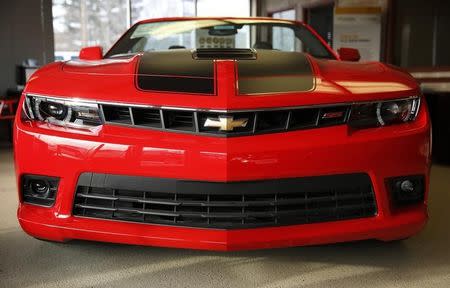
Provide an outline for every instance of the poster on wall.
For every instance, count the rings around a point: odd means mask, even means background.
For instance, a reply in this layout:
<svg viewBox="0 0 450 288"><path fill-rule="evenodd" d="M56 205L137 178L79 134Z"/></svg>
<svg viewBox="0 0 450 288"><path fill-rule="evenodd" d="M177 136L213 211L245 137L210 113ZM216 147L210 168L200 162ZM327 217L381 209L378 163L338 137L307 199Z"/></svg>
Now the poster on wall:
<svg viewBox="0 0 450 288"><path fill-rule="evenodd" d="M356 48L360 51L362 61L380 61L381 53L381 9L341 9L337 8L334 19L334 29L333 48L336 50L342 47Z"/></svg>

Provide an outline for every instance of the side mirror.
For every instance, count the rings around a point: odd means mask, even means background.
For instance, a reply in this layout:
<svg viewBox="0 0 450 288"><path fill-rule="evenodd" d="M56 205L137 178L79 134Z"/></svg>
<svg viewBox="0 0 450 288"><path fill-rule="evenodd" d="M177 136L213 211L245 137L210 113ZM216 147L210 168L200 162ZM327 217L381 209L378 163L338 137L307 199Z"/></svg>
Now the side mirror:
<svg viewBox="0 0 450 288"><path fill-rule="evenodd" d="M81 49L79 55L79 59L84 60L101 60L103 57L103 51L102 47L98 46L93 46L91 47L86 47Z"/></svg>
<svg viewBox="0 0 450 288"><path fill-rule="evenodd" d="M342 61L349 61L356 62L360 60L361 58L360 54L358 49L350 48L340 48L339 50L338 48L338 53Z"/></svg>

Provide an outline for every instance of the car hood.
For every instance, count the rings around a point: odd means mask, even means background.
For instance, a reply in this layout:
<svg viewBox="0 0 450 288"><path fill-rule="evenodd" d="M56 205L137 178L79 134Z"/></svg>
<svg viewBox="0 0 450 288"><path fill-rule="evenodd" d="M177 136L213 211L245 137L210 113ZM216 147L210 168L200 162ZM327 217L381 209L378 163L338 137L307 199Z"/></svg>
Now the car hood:
<svg viewBox="0 0 450 288"><path fill-rule="evenodd" d="M348 62L333 60L317 59L305 53L262 50L247 50L240 54L226 55L221 51L199 55L198 51L187 50L144 53L128 57L90 61L77 60L50 64L35 73L26 88L26 92L40 94L84 98L91 100L188 107L231 109L290 106L365 101L413 96L420 92L416 81L407 73L399 69L377 62Z"/></svg>

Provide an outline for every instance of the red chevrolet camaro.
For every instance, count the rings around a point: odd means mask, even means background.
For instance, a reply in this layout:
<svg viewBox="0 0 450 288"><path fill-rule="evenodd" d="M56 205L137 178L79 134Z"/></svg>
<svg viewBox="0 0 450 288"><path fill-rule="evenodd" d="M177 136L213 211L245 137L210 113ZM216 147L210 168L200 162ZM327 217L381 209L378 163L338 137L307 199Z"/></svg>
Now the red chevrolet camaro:
<svg viewBox="0 0 450 288"><path fill-rule="evenodd" d="M52 63L38 70L26 85L15 123L15 158L19 195L18 219L23 229L36 238L59 242L78 239L158 246L218 250L232 250L295 246L370 239L389 241L407 238L419 232L426 223L431 144L429 115L418 85L410 75L397 68L377 62L358 63L359 52L345 47L337 54L308 26L298 22L263 18L171 18L141 21L130 28L105 55L99 46L81 50L79 60Z"/></svg>

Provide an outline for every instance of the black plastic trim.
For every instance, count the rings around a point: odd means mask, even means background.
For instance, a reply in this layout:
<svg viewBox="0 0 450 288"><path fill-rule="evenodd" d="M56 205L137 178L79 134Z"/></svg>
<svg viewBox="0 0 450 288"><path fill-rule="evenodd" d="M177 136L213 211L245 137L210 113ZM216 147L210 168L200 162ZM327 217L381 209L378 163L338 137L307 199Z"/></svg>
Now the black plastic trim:
<svg viewBox="0 0 450 288"><path fill-rule="evenodd" d="M349 183L356 186L370 183L370 177L366 174L362 173L295 178L289 178L270 180L247 181L231 182L219 182L197 181L167 178L160 178L94 173L82 173L78 180L78 186L87 186L99 188L104 188L134 190L144 190L156 192L173 193L206 194L235 194L250 193L267 194L276 193L280 191L287 193L303 190L313 190L322 188L330 183L336 188L343 188L348 187ZM321 181L314 181L320 177Z"/></svg>
<svg viewBox="0 0 450 288"><path fill-rule="evenodd" d="M26 174L21 176L20 181L20 188L23 202L29 204L46 207L52 207L54 204L56 199L59 183L59 177L53 177L47 176ZM38 180L43 181L49 186L49 190L47 192L45 196L35 194L32 190L30 185L33 180Z"/></svg>
<svg viewBox="0 0 450 288"><path fill-rule="evenodd" d="M425 198L425 179L424 175L410 175L408 176L403 176L391 178L387 179L387 183L393 203L396 207L401 207L409 205L414 205L419 203L423 203ZM406 192L401 190L400 186L396 184L403 182L404 181L410 181L414 184L415 190L411 192Z"/></svg>
<svg viewBox="0 0 450 288"><path fill-rule="evenodd" d="M117 221L126 221L177 226L203 227L217 229L235 229L302 224L343 220L376 216L377 212L375 197L370 177L364 173L267 180L230 182L214 182L174 179L92 173L82 173L78 180L73 209L74 216L107 219Z"/></svg>

